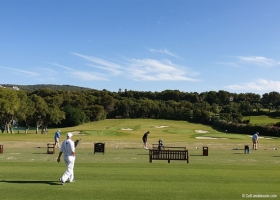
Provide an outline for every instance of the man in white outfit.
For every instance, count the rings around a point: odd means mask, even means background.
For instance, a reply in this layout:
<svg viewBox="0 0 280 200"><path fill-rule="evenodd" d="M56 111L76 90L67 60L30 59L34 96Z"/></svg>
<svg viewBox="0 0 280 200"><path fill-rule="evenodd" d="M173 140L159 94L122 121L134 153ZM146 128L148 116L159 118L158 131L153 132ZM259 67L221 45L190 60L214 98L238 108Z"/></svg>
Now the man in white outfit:
<svg viewBox="0 0 280 200"><path fill-rule="evenodd" d="M67 139L64 141L63 142L61 146L59 155L58 156L57 161L59 164L61 155L64 153L64 161L66 165L67 168L65 172L61 178L59 179L62 185L64 185L67 180L69 179L69 182L74 182L74 172L75 154L75 145L73 141L72 140L72 133L67 133Z"/></svg>
<svg viewBox="0 0 280 200"><path fill-rule="evenodd" d="M252 139L253 145L253 149L256 150L257 150L258 142L258 140L259 132L257 132L253 135Z"/></svg>

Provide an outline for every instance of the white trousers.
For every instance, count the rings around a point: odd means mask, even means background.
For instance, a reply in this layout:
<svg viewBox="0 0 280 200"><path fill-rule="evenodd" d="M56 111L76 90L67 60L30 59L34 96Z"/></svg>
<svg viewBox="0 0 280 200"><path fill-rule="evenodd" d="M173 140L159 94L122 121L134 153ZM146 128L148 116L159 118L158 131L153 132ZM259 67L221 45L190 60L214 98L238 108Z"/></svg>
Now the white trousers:
<svg viewBox="0 0 280 200"><path fill-rule="evenodd" d="M74 180L74 170L75 156L66 156L66 154L64 157L64 161L66 165L66 170L62 177L62 181L64 182L68 180L68 178L70 182Z"/></svg>

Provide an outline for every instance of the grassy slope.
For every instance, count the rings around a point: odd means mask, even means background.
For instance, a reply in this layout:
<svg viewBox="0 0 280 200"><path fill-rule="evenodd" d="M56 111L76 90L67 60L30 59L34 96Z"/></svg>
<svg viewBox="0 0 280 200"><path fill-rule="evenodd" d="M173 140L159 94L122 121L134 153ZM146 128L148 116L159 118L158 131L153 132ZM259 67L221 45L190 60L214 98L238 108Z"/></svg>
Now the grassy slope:
<svg viewBox="0 0 280 200"><path fill-rule="evenodd" d="M1 199L66 199L70 198L75 199L242 199L242 195L261 194L276 195L280 198L279 186L280 166L280 151L279 139L272 139L260 138L259 149L247 155L241 150L231 150L235 147L243 149L245 144L251 145L251 139L248 135L227 134L218 132L210 127L198 124L192 124L182 121L152 120L146 119L108 120L86 124L78 127L61 129L63 139L67 131L82 131L83 135L75 135L74 139L82 139L77 149L77 157L75 171L76 183L68 183L64 186L59 185L58 179L65 170L64 163L56 163L57 154L46 154L46 143L52 142L55 130L50 130L48 135L37 135L32 132L28 134L0 135L0 144L4 144L4 154L0 154L0 189ZM173 161L169 164L165 161L158 161L148 162L148 151L143 149L141 137L148 129L151 133L148 140L151 144L157 142L161 137L165 146L186 146L189 150L191 163L187 164L183 161ZM93 154L93 142L106 142L105 154ZM202 146L209 146L209 157L202 156ZM221 139L196 139L197 136L211 136ZM202 130L209 131L209 133L198 133L194 130ZM121 130L126 128L134 129L129 131ZM164 128L155 128L159 126L169 126ZM278 147L279 150L271 150Z"/></svg>
<svg viewBox="0 0 280 200"><path fill-rule="evenodd" d="M262 124L268 124L280 122L280 117L272 117L261 115L259 116L249 116L243 117L243 120L249 120L250 118L250 123L254 125L255 124L261 125Z"/></svg>

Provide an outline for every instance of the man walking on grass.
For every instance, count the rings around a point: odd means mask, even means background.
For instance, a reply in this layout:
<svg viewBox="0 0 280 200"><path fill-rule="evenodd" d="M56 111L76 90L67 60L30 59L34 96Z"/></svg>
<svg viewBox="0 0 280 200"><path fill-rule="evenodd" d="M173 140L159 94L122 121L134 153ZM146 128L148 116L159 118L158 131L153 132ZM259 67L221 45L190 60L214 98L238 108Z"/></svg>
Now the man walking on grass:
<svg viewBox="0 0 280 200"><path fill-rule="evenodd" d="M60 148L59 145L60 134L60 130L57 130L54 137L55 143L54 145L56 148Z"/></svg>
<svg viewBox="0 0 280 200"><path fill-rule="evenodd" d="M64 154L64 161L66 165L66 170L62 177L60 178L59 179L62 185L64 185L67 180L69 179L69 182L74 182L74 172L75 154L75 145L72 139L73 134L71 133L67 133L67 139L62 143L59 155L58 156L57 161L59 164L61 155Z"/></svg>

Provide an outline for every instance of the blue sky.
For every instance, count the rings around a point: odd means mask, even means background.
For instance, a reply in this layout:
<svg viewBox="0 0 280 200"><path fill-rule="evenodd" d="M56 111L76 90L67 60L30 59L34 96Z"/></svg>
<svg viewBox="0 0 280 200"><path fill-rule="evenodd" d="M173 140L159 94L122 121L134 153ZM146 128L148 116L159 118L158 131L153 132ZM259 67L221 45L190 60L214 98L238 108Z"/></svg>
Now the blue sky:
<svg viewBox="0 0 280 200"><path fill-rule="evenodd" d="M280 1L274 0L127 0L0 0L0 84L17 84L22 85L45 84L72 85L86 87L101 90L105 89L110 91L127 90L160 92L168 89L186 92L201 92L225 90L234 93L253 93L262 94L274 91L280 92L280 11Z"/></svg>

